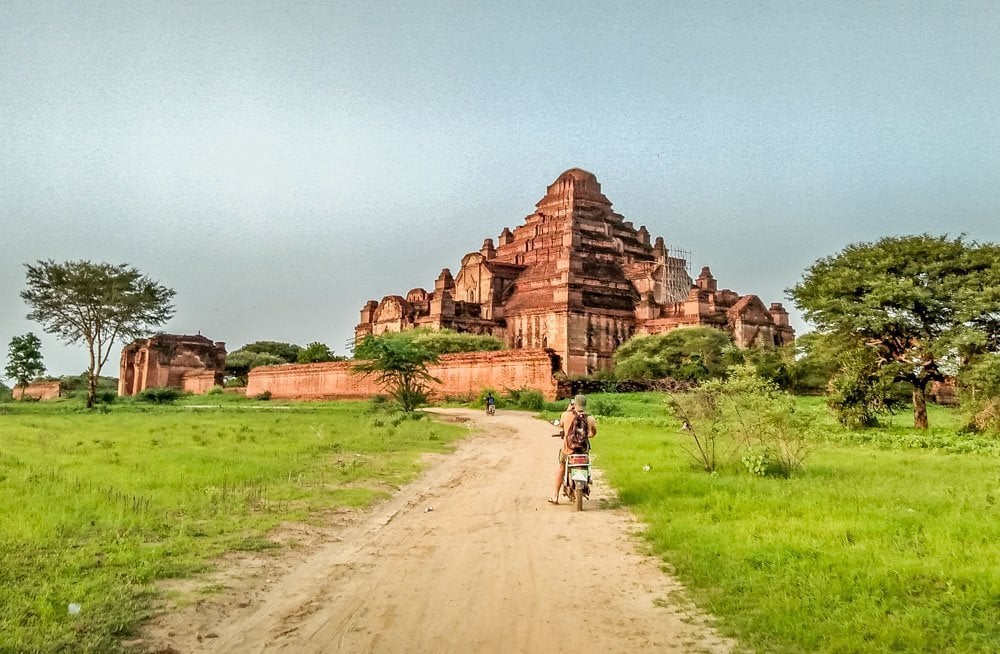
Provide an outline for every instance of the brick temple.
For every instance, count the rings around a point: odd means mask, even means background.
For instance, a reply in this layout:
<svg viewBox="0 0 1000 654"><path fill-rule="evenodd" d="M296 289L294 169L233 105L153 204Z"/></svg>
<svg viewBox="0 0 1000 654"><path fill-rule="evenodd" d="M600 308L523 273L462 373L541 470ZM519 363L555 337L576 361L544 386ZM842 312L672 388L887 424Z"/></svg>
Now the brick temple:
<svg viewBox="0 0 1000 654"><path fill-rule="evenodd" d="M431 291L415 287L404 296L391 295L365 303L355 333L356 343L369 334L377 335L419 327L496 335L511 349L542 348L554 351L563 372L569 375L589 374L611 366L614 349L635 334L657 334L685 326L709 326L727 331L739 347L791 343L795 336L781 303L765 304L756 296L719 288L708 266L692 281L685 256L668 248L661 236L652 241L645 226L636 227L615 212L594 174L575 167L558 176L521 226L502 229L496 242L487 237L480 250L463 256L457 275L443 268Z"/></svg>
<svg viewBox="0 0 1000 654"><path fill-rule="evenodd" d="M134 396L149 388L169 388L196 393L204 393L216 385L222 385L225 368L226 351L225 343L213 341L201 335L184 335L158 334L148 338L135 340L123 348L120 361L118 396Z"/></svg>

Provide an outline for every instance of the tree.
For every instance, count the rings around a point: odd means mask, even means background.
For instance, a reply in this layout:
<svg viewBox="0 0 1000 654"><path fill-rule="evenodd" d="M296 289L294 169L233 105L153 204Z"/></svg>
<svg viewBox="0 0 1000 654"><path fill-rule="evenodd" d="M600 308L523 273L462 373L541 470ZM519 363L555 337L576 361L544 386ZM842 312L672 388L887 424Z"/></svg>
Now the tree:
<svg viewBox="0 0 1000 654"><path fill-rule="evenodd" d="M503 342L491 335L466 333L461 333L448 329L432 330L424 328L418 328L401 332L401 337L408 338L438 355L453 353L484 351L498 351L503 349Z"/></svg>
<svg viewBox="0 0 1000 654"><path fill-rule="evenodd" d="M410 412L427 401L428 383L439 381L427 371L427 365L438 361L438 355L426 347L403 335L397 334L386 334L378 337L367 336L355 350L355 357L360 360L352 367L352 371L363 376L373 376L400 405L404 412Z"/></svg>
<svg viewBox="0 0 1000 654"><path fill-rule="evenodd" d="M297 356L297 362L303 364L344 360L344 358L336 356L327 345L319 342L314 342L309 344L300 350Z"/></svg>
<svg viewBox="0 0 1000 654"><path fill-rule="evenodd" d="M227 355L225 364L226 374L239 380L242 386L246 386L248 373L251 369L262 366L279 365L288 363L285 359L267 352L256 352L240 349Z"/></svg>
<svg viewBox="0 0 1000 654"><path fill-rule="evenodd" d="M296 363L298 360L298 355L302 351L302 347L296 344L273 341L257 341L241 347L238 351L242 351L260 354L270 354L279 357L286 363Z"/></svg>
<svg viewBox="0 0 1000 654"><path fill-rule="evenodd" d="M171 301L176 292L159 284L128 264L95 263L84 260L59 263L49 260L26 265L26 287L20 294L31 310L27 317L42 324L46 332L55 334L68 344L85 343L89 354L87 407L92 408L95 402L98 377L117 340L137 338L165 322L175 313Z"/></svg>
<svg viewBox="0 0 1000 654"><path fill-rule="evenodd" d="M933 381L942 381L949 365L956 371L971 353L1000 348L1000 245L973 243L963 238L925 235L886 237L874 243L851 244L838 254L820 259L804 272L802 281L787 292L820 332L839 336L874 350L879 367L894 367L894 379L911 383L915 428L927 428L926 387Z"/></svg>
<svg viewBox="0 0 1000 654"><path fill-rule="evenodd" d="M10 340L8 352L8 363L4 370L7 377L15 380L15 387L20 388L22 398L26 386L32 380L45 372L45 367L42 361L41 349L41 341L37 336L30 332L20 336L15 336Z"/></svg>
<svg viewBox="0 0 1000 654"><path fill-rule="evenodd" d="M615 353L615 376L620 379L646 379L669 378L700 381L712 378L720 378L725 375L727 366L738 362L739 358L729 337L725 332L707 327L678 328L667 333L650 336L637 336L624 343Z"/></svg>

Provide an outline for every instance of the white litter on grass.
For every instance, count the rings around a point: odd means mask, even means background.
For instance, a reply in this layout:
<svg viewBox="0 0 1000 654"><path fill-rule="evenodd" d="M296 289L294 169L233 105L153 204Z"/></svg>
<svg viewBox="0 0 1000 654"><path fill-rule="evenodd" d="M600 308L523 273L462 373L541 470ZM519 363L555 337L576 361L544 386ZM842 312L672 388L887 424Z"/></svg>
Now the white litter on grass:
<svg viewBox="0 0 1000 654"><path fill-rule="evenodd" d="M651 470L651 466L647 464L642 467L642 469L644 472L648 472Z"/></svg>
<svg viewBox="0 0 1000 654"><path fill-rule="evenodd" d="M70 603L68 606L68 615L78 615L82 609L81 604L77 603Z"/></svg>

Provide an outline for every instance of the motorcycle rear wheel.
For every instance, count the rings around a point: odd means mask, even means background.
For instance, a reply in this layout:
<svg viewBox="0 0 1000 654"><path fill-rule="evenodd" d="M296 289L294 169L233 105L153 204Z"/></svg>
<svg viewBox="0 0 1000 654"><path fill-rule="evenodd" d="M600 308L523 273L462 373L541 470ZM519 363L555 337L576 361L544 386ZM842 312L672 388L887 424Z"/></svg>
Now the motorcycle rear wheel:
<svg viewBox="0 0 1000 654"><path fill-rule="evenodd" d="M574 484L574 491L575 511L583 511L583 498L584 482L576 481Z"/></svg>

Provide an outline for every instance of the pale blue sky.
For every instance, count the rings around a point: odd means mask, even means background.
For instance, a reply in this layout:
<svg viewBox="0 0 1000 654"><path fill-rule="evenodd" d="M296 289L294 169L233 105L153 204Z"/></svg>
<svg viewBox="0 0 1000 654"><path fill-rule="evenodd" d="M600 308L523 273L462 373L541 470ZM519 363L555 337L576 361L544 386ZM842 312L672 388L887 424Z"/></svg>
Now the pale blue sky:
<svg viewBox="0 0 1000 654"><path fill-rule="evenodd" d="M23 262L82 258L132 263L177 291L177 314L166 331L201 332L234 348L252 340L325 341L343 354L364 300L431 284L442 267L457 268L461 256L524 218L557 174L575 165L595 172L618 212L693 253L692 266L710 265L723 286L778 302L811 262L852 242L889 234L962 232L979 241L1000 241L1000 2L523 2L341 3L7 2L0 4L0 357L12 335L42 328L25 320ZM43 334L44 352L51 373L76 373L85 368L86 355Z"/></svg>

